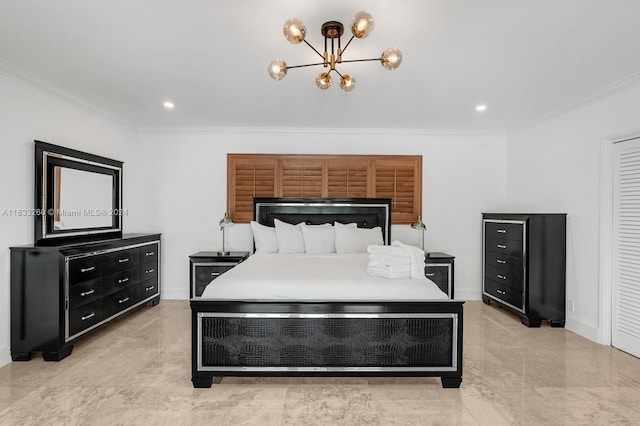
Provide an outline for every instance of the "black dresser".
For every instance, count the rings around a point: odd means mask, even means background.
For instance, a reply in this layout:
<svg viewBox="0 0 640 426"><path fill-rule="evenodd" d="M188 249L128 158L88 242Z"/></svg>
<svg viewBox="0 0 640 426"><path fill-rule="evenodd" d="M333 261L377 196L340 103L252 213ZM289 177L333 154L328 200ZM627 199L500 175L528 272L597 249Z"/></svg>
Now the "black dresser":
<svg viewBox="0 0 640 426"><path fill-rule="evenodd" d="M71 353L74 340L127 312L149 302L155 305L160 301L160 234L125 234L122 238L79 244L71 244L52 246L27 246L11 247L11 356L14 361L28 361L31 357L31 352L40 351L46 361L59 361Z"/></svg>
<svg viewBox="0 0 640 426"><path fill-rule="evenodd" d="M483 213L483 284L482 299L487 304L494 302L513 311L520 316L522 323L530 327L539 327L542 320L548 320L552 326L563 327L565 323L566 229L566 214L523 214Z"/></svg>

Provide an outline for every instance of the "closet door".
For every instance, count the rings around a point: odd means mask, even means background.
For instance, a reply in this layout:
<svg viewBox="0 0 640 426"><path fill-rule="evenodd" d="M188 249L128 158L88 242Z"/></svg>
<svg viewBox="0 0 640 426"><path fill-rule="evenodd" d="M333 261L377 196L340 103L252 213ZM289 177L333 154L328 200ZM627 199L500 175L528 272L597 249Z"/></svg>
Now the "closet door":
<svg viewBox="0 0 640 426"><path fill-rule="evenodd" d="M612 262L613 266L612 311L612 345L635 356L640 357L640 138L617 143L614 146L614 183L613 194L614 198L613 225L613 251Z"/></svg>

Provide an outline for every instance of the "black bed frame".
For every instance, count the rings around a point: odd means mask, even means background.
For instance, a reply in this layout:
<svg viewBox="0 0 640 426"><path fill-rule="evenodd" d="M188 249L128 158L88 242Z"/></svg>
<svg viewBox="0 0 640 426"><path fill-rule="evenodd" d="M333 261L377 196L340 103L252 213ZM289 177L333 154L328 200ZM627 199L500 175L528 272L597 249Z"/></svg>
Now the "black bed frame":
<svg viewBox="0 0 640 426"><path fill-rule="evenodd" d="M462 382L463 301L455 300L372 302L296 302L248 300L230 301L195 298L191 301L192 321L192 381L195 388L210 387L215 376L440 376L443 388L458 388ZM271 227L275 218L290 223L320 224L337 222L344 223L357 222L359 227L382 227L385 244L391 242L391 201L387 199L305 198L254 198L254 219Z"/></svg>

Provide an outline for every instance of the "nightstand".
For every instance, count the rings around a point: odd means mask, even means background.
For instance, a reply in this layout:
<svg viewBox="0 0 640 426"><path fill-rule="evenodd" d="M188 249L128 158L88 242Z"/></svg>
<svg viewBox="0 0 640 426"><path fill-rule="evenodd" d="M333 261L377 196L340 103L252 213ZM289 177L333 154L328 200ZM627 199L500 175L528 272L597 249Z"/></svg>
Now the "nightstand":
<svg viewBox="0 0 640 426"><path fill-rule="evenodd" d="M214 252L206 251L204 252L199 252L189 256L190 266L190 297L200 297L206 287L210 282L248 258L250 254L249 252L230 252L224 256L221 252Z"/></svg>
<svg viewBox="0 0 640 426"><path fill-rule="evenodd" d="M452 300L454 297L454 256L445 253L437 252L426 253L425 264L425 276L431 280L443 291L448 294Z"/></svg>

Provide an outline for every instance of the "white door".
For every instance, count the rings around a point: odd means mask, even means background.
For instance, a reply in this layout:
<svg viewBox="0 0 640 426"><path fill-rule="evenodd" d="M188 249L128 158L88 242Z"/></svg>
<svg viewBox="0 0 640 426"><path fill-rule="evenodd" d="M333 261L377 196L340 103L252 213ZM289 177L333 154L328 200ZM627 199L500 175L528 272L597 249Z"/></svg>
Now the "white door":
<svg viewBox="0 0 640 426"><path fill-rule="evenodd" d="M624 351L640 357L640 138L614 143L613 234L613 249L612 264L613 268L612 311L612 345Z"/></svg>

